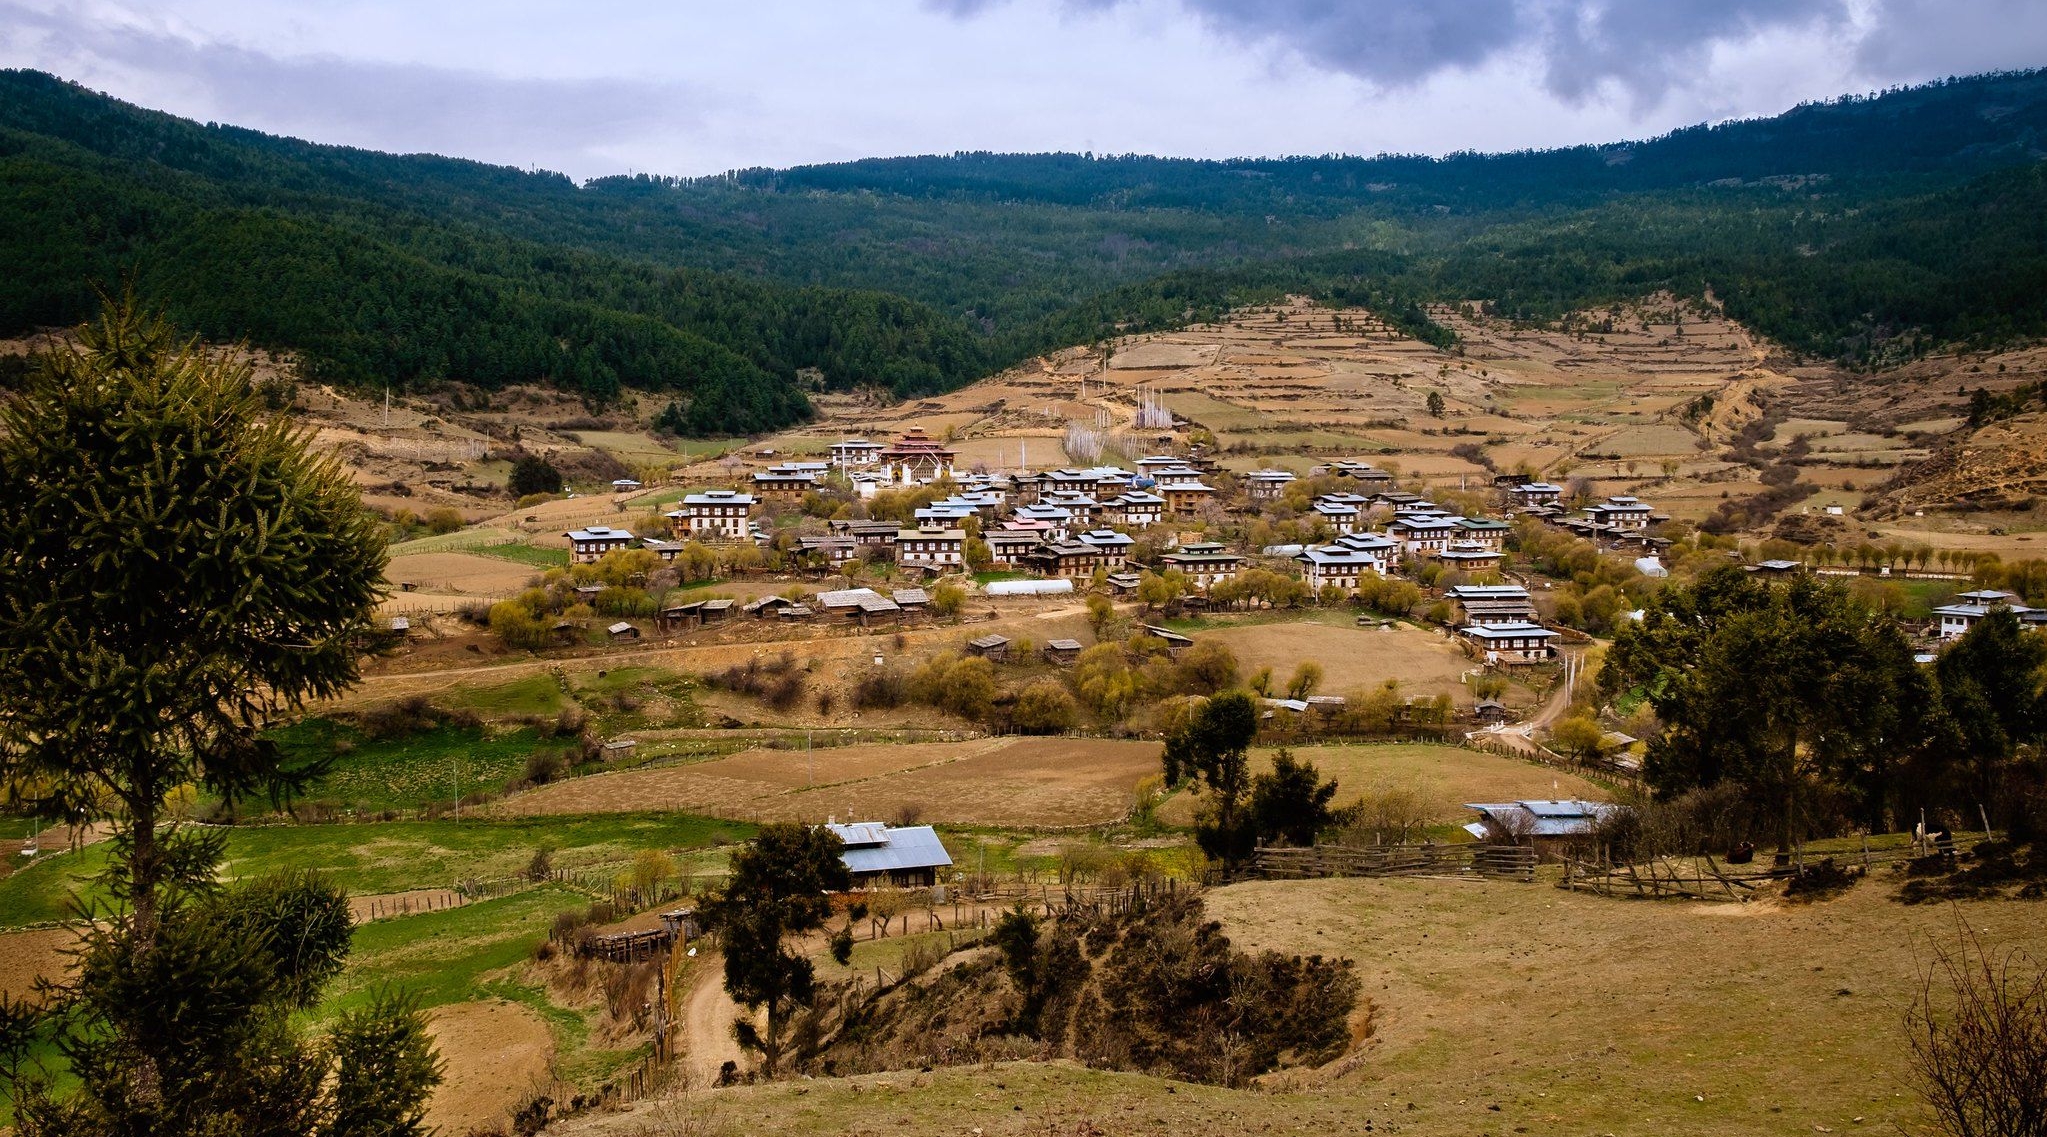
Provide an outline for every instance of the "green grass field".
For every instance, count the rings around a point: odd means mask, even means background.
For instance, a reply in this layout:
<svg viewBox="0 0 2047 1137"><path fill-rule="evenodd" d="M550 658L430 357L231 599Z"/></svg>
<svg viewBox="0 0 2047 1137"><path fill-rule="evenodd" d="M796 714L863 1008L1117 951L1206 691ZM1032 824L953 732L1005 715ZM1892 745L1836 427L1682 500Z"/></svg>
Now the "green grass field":
<svg viewBox="0 0 2047 1137"><path fill-rule="evenodd" d="M521 543L506 543L491 545L482 545L469 550L477 554L510 561L542 569L565 566L570 562L568 549L547 547Z"/></svg>
<svg viewBox="0 0 2047 1137"><path fill-rule="evenodd" d="M316 717L269 733L292 759L302 761L335 755L335 769L307 790L303 800L371 814L384 810L412 810L477 792L497 793L524 776L529 758L538 753L554 754L566 762L574 749L573 739L544 739L532 727L493 731L482 727L444 726L399 738L373 740L351 725Z"/></svg>
<svg viewBox="0 0 2047 1137"><path fill-rule="evenodd" d="M473 819L321 825L244 826L228 830L225 878L249 878L284 869L317 869L355 895L451 886L461 880L511 877L523 870L542 846L552 847L557 867L595 866L625 861L644 848L688 852L677 860L681 870L698 874L722 872L724 854L718 846L750 837L749 825L679 814L618 815L585 818ZM52 855L0 882L0 928L69 919L72 895L98 896L91 880L105 868L108 844L103 842L75 853Z"/></svg>

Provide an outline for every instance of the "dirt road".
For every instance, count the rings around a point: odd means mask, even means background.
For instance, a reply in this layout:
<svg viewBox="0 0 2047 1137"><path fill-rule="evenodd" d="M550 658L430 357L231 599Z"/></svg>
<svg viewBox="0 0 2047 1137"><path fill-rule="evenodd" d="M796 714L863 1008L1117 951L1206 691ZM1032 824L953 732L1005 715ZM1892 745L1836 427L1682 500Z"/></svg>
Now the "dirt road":
<svg viewBox="0 0 2047 1137"><path fill-rule="evenodd" d="M698 959L694 962L691 983L682 1002L680 1027L681 1053L677 1061L691 1088L715 1086L722 1065L729 1060L743 1071L751 1061L733 1037L732 1024L743 1013L724 991L722 953L702 948Z"/></svg>

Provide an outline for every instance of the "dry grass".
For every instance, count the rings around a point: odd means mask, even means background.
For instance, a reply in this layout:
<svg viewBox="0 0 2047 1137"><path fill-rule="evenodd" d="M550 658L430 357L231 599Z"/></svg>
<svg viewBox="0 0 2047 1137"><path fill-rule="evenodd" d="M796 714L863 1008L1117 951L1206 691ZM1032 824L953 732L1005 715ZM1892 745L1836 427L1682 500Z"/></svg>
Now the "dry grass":
<svg viewBox="0 0 2047 1137"><path fill-rule="evenodd" d="M1296 757L1314 763L1325 779L1335 779L1340 787L1334 803L1339 806L1355 803L1362 795L1393 789L1410 789L1419 793L1436 822L1461 822L1471 819L1464 802L1581 797L1604 801L1609 795L1604 789L1576 775L1493 754L1444 745L1416 743L1300 746L1291 748ZM1159 816L1169 824L1192 824L1199 799L1194 793L1182 791L1160 807ZM1272 748L1253 752L1252 774L1269 771Z"/></svg>
<svg viewBox="0 0 2047 1137"><path fill-rule="evenodd" d="M744 820L820 820L828 815L888 818L903 807L915 807L924 821L963 825L1042 827L1103 823L1126 813L1137 781L1158 770L1157 744L1061 738L1008 738L968 742L854 746L812 750L751 750L711 762L593 776L544 787L506 800L499 809L513 815L575 814L655 810L682 810Z"/></svg>
<svg viewBox="0 0 2047 1137"><path fill-rule="evenodd" d="M1200 638L1224 644L1236 655L1242 673L1248 676L1267 666L1282 685L1302 660L1317 660L1326 671L1319 693L1344 694L1358 688L1376 686L1388 678L1399 679L1404 693L1427 696L1447 692L1469 703L1460 675L1473 664L1444 636L1402 623L1387 631L1310 622L1248 624L1201 631Z"/></svg>
<svg viewBox="0 0 2047 1137"><path fill-rule="evenodd" d="M525 587L539 575L539 570L529 565L475 553L442 552L403 555L391 558L387 570L387 578L392 581L410 583L422 591L438 594L501 597L512 595Z"/></svg>
<svg viewBox="0 0 2047 1137"><path fill-rule="evenodd" d="M1973 903L1954 910L1896 906L1888 883L1865 883L1838 900L1810 906L1653 904L1598 899L1535 885L1410 881L1334 880L1244 884L1211 893L1210 907L1239 946L1345 955L1356 961L1374 1010L1372 1040L1329 1068L1236 1092L1049 1063L809 1081L720 1092L723 1122L708 1132L884 1134L981 1130L984 1135L1186 1132L1222 1137L1279 1132L1451 1134L1678 1134L1717 1137L1771 1133L1921 1131L1927 1117L1904 1085L1906 1056L1900 1024L1932 937L1953 937L1958 916L1992 945L2036 939L2034 908L2020 903ZM581 1122L571 1133L667 1133L648 1112Z"/></svg>

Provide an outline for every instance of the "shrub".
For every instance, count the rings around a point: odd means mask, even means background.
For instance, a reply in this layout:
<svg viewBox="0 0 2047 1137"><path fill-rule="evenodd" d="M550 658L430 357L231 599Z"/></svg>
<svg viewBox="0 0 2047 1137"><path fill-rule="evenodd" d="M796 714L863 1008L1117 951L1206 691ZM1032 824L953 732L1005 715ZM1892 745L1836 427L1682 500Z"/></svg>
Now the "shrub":
<svg viewBox="0 0 2047 1137"><path fill-rule="evenodd" d="M443 506L429 510L423 519L430 532L437 535L451 533L461 529L464 523L461 514L452 507Z"/></svg>
<svg viewBox="0 0 2047 1137"><path fill-rule="evenodd" d="M1027 734L1051 734L1071 729L1078 720L1080 707L1062 684L1050 679L1040 679L1029 686L1018 696L1011 710L1011 723L1014 728Z"/></svg>
<svg viewBox="0 0 2047 1137"><path fill-rule="evenodd" d="M532 751L526 758L523 777L526 782L536 785L541 785L550 782L560 775L563 769L563 759L560 752L551 748L542 748Z"/></svg>
<svg viewBox="0 0 2047 1137"><path fill-rule="evenodd" d="M900 668L885 666L875 668L861 676L854 684L852 695L854 705L861 709L886 709L898 707L909 699L909 681Z"/></svg>

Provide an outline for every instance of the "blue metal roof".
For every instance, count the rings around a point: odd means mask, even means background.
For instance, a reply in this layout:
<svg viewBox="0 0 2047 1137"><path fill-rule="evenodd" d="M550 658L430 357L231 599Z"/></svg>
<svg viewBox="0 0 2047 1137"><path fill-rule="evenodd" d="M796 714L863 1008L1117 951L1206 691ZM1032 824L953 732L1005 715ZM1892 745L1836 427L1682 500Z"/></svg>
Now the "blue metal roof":
<svg viewBox="0 0 2047 1137"><path fill-rule="evenodd" d="M842 859L850 871L857 874L949 867L953 862L932 826L889 827L878 822L827 824L827 828L847 843Z"/></svg>

